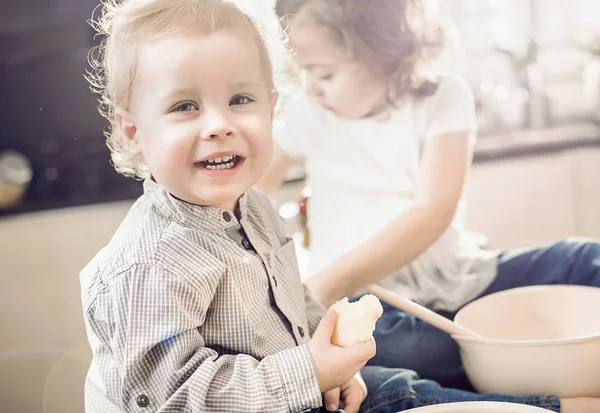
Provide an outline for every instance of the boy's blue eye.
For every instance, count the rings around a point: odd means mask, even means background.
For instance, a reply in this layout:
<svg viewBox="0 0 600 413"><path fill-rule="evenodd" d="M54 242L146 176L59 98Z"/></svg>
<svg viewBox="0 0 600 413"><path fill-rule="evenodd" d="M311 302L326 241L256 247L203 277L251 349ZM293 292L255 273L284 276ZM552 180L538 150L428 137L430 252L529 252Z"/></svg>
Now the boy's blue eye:
<svg viewBox="0 0 600 413"><path fill-rule="evenodd" d="M198 110L198 106L193 103L189 102L186 102L176 106L174 110L178 112L186 112L191 111Z"/></svg>
<svg viewBox="0 0 600 413"><path fill-rule="evenodd" d="M324 81L328 81L332 79L333 78L333 74L325 74L327 75L318 76L318 79Z"/></svg>
<svg viewBox="0 0 600 413"><path fill-rule="evenodd" d="M253 100L246 96L236 96L232 98L230 102L230 105L243 105L252 102L252 101Z"/></svg>

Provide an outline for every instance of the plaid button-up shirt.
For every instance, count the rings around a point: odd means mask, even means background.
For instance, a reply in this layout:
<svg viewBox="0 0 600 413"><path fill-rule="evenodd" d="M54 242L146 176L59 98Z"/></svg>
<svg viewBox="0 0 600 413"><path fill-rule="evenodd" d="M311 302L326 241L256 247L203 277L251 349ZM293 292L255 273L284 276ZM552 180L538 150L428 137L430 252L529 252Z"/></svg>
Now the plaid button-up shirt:
<svg viewBox="0 0 600 413"><path fill-rule="evenodd" d="M321 406L322 401L314 366L307 344L324 311L308 294L299 277L293 243L285 234L285 228L267 198L257 190L251 188L241 198L235 214L215 208L198 207L173 198L155 182L148 180L144 183L144 195L136 202L110 242L81 273L82 299L88 337L94 356L86 382L86 413L137 412L297 412Z"/></svg>

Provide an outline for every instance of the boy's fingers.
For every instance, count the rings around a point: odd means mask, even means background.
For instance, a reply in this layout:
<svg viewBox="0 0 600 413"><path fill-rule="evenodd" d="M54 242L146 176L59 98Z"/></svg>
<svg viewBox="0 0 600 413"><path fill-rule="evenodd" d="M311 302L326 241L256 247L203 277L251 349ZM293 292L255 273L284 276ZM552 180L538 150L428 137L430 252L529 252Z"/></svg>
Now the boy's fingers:
<svg viewBox="0 0 600 413"><path fill-rule="evenodd" d="M338 409L340 400L340 388L338 387L328 391L324 393L323 397L326 410L333 412Z"/></svg>
<svg viewBox="0 0 600 413"><path fill-rule="evenodd" d="M320 322L316 330L314 335L322 339L329 341L334 331L338 316L337 312L333 309L329 309L323 317Z"/></svg>
<svg viewBox="0 0 600 413"><path fill-rule="evenodd" d="M345 405L344 409L345 413L358 413L360 407L362 402L362 391L348 391L344 400Z"/></svg>
<svg viewBox="0 0 600 413"><path fill-rule="evenodd" d="M358 343L341 349L347 354L345 356L355 359L358 362L366 361L370 359L375 356L376 352L376 345L374 339L370 338L367 342Z"/></svg>

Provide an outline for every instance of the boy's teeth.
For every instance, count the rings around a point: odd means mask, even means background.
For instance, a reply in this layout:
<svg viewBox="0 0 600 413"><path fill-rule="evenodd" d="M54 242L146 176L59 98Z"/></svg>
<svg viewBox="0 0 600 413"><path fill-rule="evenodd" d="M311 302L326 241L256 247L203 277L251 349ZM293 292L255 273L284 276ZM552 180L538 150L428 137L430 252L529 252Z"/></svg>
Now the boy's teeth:
<svg viewBox="0 0 600 413"><path fill-rule="evenodd" d="M231 160L233 160L235 156L226 156L224 157L218 157L213 159L209 159L205 162L210 163L215 163L228 162Z"/></svg>
<svg viewBox="0 0 600 413"><path fill-rule="evenodd" d="M214 165L207 165L206 168L212 170L218 170L229 169L234 167L234 162L230 162L226 164Z"/></svg>

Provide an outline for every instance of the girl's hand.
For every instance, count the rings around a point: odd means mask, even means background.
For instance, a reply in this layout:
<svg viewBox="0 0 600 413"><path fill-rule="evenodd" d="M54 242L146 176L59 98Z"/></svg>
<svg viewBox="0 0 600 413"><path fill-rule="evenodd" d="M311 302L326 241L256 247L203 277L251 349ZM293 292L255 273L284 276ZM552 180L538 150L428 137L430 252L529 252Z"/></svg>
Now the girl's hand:
<svg viewBox="0 0 600 413"><path fill-rule="evenodd" d="M336 301L330 302L333 299L331 297L333 292L331 288L327 287L331 285L331 282L328 282L326 277L320 274L316 274L304 280L305 285L308 287L314 299L325 308L328 308Z"/></svg>
<svg viewBox="0 0 600 413"><path fill-rule="evenodd" d="M342 281L337 280L331 273L322 272L307 278L304 282L309 289L314 299L325 308L328 308L343 297L351 297L354 292L347 289Z"/></svg>

